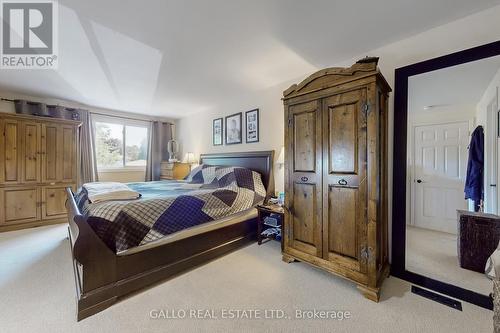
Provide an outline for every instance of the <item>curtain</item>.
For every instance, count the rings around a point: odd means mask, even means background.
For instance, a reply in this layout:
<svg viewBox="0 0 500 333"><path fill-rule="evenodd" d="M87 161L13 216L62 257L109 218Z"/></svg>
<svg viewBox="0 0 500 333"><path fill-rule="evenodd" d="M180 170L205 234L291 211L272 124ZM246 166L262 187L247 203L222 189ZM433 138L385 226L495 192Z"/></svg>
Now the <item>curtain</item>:
<svg viewBox="0 0 500 333"><path fill-rule="evenodd" d="M145 181L152 181L159 180L160 174L161 151L160 142L160 122L153 121L150 128L149 135L149 143L146 170Z"/></svg>
<svg viewBox="0 0 500 333"><path fill-rule="evenodd" d="M167 147L168 141L172 139L172 124L153 121L150 128L149 135L149 145L147 163L146 170L145 181L152 181L160 179L160 163L169 159Z"/></svg>
<svg viewBox="0 0 500 333"><path fill-rule="evenodd" d="M81 152L79 155L81 156L80 161L80 168L81 172L79 184L80 186L84 183L98 181L98 177L96 159L95 151L94 146L94 132L90 112L86 110L80 110L80 114L82 121L82 125L80 129L79 135L80 147Z"/></svg>

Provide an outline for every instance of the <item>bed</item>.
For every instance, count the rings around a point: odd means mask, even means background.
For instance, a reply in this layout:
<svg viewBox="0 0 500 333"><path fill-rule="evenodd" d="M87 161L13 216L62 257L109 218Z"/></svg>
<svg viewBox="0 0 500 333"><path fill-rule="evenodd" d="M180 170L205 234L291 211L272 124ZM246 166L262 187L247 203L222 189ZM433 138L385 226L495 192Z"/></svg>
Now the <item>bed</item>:
<svg viewBox="0 0 500 333"><path fill-rule="evenodd" d="M113 243L103 236L86 214L81 213L82 204L78 203L73 192L68 187L67 192L68 197L67 206L69 225L69 233L75 278L77 301L77 320L81 320L105 309L124 296L183 272L255 241L256 233L256 208L247 209L169 234L163 237L131 244L116 241L119 237L112 238L118 246L113 247ZM266 196L274 193L273 165L274 151L215 154L205 154L200 156L200 163L204 165L241 167L260 173Z"/></svg>

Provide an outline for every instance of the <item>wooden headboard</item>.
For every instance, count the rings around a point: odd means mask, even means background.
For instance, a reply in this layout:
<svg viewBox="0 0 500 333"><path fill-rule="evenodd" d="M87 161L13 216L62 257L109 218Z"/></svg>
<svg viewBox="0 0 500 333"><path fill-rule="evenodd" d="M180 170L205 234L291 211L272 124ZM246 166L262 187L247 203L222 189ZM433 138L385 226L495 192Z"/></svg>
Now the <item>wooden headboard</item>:
<svg viewBox="0 0 500 333"><path fill-rule="evenodd" d="M229 153L207 154L200 154L200 163L210 165L233 166L245 167L261 174L263 183L266 188L268 196L274 195L274 177L273 173L274 151L257 151L253 152L239 152Z"/></svg>

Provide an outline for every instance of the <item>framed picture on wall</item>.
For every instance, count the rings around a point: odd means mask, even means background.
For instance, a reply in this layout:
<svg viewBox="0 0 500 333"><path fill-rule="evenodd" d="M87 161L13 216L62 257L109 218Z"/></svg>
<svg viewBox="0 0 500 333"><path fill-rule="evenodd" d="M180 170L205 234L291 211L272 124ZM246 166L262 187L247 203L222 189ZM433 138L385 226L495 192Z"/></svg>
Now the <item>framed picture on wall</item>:
<svg viewBox="0 0 500 333"><path fill-rule="evenodd" d="M256 109L248 111L245 113L246 121L246 143L250 143L259 142L259 109Z"/></svg>
<svg viewBox="0 0 500 333"><path fill-rule="evenodd" d="M242 112L225 117L226 137L226 145L234 144L238 144L242 143Z"/></svg>
<svg viewBox="0 0 500 333"><path fill-rule="evenodd" d="M213 120L213 145L215 146L222 145L223 143L223 118L218 118Z"/></svg>

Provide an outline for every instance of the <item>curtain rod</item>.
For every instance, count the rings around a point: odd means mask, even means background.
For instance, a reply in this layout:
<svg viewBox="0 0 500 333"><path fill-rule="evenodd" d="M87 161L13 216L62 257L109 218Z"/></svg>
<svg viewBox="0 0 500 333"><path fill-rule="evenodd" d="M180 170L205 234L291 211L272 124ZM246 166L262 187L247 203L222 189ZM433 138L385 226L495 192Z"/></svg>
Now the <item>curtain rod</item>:
<svg viewBox="0 0 500 333"><path fill-rule="evenodd" d="M90 111L88 111L92 114L100 115L110 117L120 118L125 119L141 121L148 122L158 121L159 122L168 124L173 125L173 123L172 122L157 120L146 120L144 119L131 117L118 115L108 114Z"/></svg>
<svg viewBox="0 0 500 333"><path fill-rule="evenodd" d="M120 118L124 119L135 120L139 121L152 122L156 120L148 120L137 118L124 116L112 115L96 112L95 112L88 110L91 114L101 115L104 116ZM15 100L6 98L0 98L0 100L5 101L11 102L15 102ZM168 124L173 125L173 122L163 121L158 120L159 122Z"/></svg>

